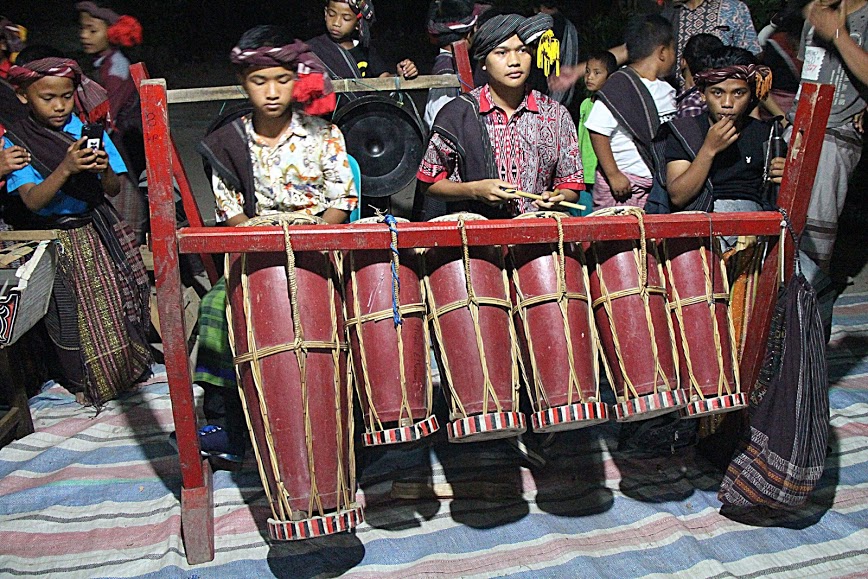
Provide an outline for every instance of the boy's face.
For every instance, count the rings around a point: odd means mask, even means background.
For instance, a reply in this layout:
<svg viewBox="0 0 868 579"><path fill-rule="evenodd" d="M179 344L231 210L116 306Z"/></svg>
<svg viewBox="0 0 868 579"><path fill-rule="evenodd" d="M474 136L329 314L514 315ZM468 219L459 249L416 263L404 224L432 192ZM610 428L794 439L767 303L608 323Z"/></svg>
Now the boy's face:
<svg viewBox="0 0 868 579"><path fill-rule="evenodd" d="M723 118L730 118L736 123L746 114L751 103L751 92L748 84L745 80L729 79L723 82L707 87L703 92L703 98L707 104L711 119L716 122Z"/></svg>
<svg viewBox="0 0 868 579"><path fill-rule="evenodd" d="M342 41L350 38L357 26L358 20L356 15L347 3L335 1L329 1L325 9L325 22L328 34L335 41Z"/></svg>
<svg viewBox="0 0 868 579"><path fill-rule="evenodd" d="M485 57L485 65L491 82L502 85L508 88L517 88L523 86L526 82L530 72L532 61L532 48L525 43L516 35L499 45Z"/></svg>
<svg viewBox="0 0 868 579"><path fill-rule="evenodd" d="M608 77L608 71L606 66L602 61L592 59L587 61L584 77L584 81L587 88L590 92L595 92L601 89Z"/></svg>
<svg viewBox="0 0 868 579"><path fill-rule="evenodd" d="M108 40L107 31L108 26L105 21L91 16L84 12L79 13L79 37L83 50L87 54L98 54L108 49L110 45Z"/></svg>
<svg viewBox="0 0 868 579"><path fill-rule="evenodd" d="M74 108L74 84L72 79L67 78L47 76L33 82L24 88L18 91L18 97L21 102L28 105L35 119L41 124L52 129L59 130L65 126Z"/></svg>
<svg viewBox="0 0 868 579"><path fill-rule="evenodd" d="M243 87L249 96L250 101L258 115L262 115L266 118L279 118L291 112L292 94L295 81L295 74L289 69L282 67L270 67L268 68L255 68L244 72L241 81Z"/></svg>
<svg viewBox="0 0 868 579"><path fill-rule="evenodd" d="M667 46L662 48L660 60L661 60L661 65L660 69L662 73L657 76L662 77L668 76L674 69L676 62L676 53L675 42L673 41Z"/></svg>

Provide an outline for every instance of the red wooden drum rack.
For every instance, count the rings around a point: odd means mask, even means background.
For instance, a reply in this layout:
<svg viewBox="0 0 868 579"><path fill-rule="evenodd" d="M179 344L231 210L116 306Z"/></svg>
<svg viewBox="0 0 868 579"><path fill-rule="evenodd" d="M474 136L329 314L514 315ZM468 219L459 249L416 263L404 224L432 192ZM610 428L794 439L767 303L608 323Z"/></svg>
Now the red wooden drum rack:
<svg viewBox="0 0 868 579"><path fill-rule="evenodd" d="M213 502L210 466L200 456L184 323L179 262L179 253L284 252L284 233L280 227L246 228L212 228L192 227L177 229L173 196L173 175L183 177L183 169L173 149L168 123L168 98L164 79L142 80L140 87L147 159L152 236L159 315L182 474L181 519L187 561L194 565L214 558ZM797 232L803 230L811 190L833 95L832 85L803 84L778 204L787 211ZM699 215L674 215L646 216L644 223L647 237L654 239L735 235L779 236L781 216L772 212L729 214ZM388 230L379 224L298 226L291 229L292 244L295 251L388 249L392 240ZM758 283L757 302L750 319L752 338L740 361L740 376L746 391L755 381L763 358L778 282L778 244L773 241ZM511 221L467 222L465 231L468 245L503 245L558 242L558 228L554 220L529 220L518 227ZM613 216L593 219L569 218L562 220L562 234L565 241L596 241L638 239L639 233L635 217ZM463 239L454 224L442 223L399 223L399 248L460 247ZM786 244L786 277L792 275L792 244ZM180 190L189 192L188 182Z"/></svg>

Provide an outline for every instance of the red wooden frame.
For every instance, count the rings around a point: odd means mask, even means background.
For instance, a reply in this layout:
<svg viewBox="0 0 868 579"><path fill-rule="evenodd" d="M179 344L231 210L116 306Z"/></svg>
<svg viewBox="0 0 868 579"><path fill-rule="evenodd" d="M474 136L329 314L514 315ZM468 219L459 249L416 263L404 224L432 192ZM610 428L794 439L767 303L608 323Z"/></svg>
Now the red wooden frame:
<svg viewBox="0 0 868 579"><path fill-rule="evenodd" d="M284 251L283 231L278 228L204 228L199 225L176 230L172 177L184 173L169 133L166 88L163 79L142 80L140 88L148 168L152 235L159 314L182 473L182 525L187 559L192 565L214 559L213 505L209 465L200 458L184 323L178 258L180 253L202 253ZM804 84L778 203L788 212L798 233L803 227L833 93L831 85ZM740 234L776 236L780 231L780 216L774 212L758 213L646 216L646 230L648 237L661 238ZM296 251L346 249L389 248L390 236L385 226L375 224L292 227L293 246ZM773 245L761 274L754 316L748 322L754 329L752 347L747 347L741 362L742 384L754 384L761 365L777 288L777 244ZM485 245L553 242L558 238L555 223L523 223L520 229L511 221L467 222L468 241L472 245ZM637 222L632 217L568 218L563 221L565 239L589 241L638 238ZM398 241L401 247L459 246L462 242L454 224L400 223ZM786 244L787 275L792 275L792 244Z"/></svg>

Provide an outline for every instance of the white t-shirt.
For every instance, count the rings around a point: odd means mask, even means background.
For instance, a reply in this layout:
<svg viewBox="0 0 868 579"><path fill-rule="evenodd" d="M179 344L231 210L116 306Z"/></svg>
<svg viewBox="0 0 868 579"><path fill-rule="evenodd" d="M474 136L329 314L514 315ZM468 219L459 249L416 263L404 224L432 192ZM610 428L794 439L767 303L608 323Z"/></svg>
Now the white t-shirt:
<svg viewBox="0 0 868 579"><path fill-rule="evenodd" d="M596 100L585 124L587 129L609 137L614 160L620 171L642 177L651 178L651 172L641 157L635 144L626 128L619 124L606 105L602 101ZM642 77L642 81L651 94L657 108L659 120L661 124L673 118L676 110L675 89L667 82L660 80L650 81Z"/></svg>

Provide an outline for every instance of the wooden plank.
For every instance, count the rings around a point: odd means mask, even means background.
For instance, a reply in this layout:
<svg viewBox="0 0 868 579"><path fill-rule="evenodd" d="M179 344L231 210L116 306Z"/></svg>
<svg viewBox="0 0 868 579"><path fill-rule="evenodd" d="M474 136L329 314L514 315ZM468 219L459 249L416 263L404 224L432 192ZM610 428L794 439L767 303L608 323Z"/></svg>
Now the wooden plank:
<svg viewBox="0 0 868 579"><path fill-rule="evenodd" d="M718 236L738 234L753 235L778 235L780 216L774 212L744 213L653 215L645 216L645 229L649 238ZM183 228L177 233L181 253L265 252L284 251L283 230L277 227L215 228L203 229ZM335 225L298 226L290 228L294 250L358 250L370 248L388 248L391 239L387 228L384 224L349 224ZM514 220L466 221L468 244L473 245L497 245L557 242L558 234L554 219L523 222L519 228ZM610 217L565 217L562 221L565 239L571 241L601 241L639 237L637 221L634 217L614 216ZM461 245L461 238L455 222L398 223L398 243L400 248L413 248Z"/></svg>
<svg viewBox="0 0 868 579"><path fill-rule="evenodd" d="M159 315L170 395L177 439L182 480L182 526L188 563L201 563L214 559L213 502L209 466L201 459L191 381L190 363L187 351L186 334L176 233L177 226L175 218L171 142L169 135L165 80L143 80L140 87L151 211L152 246L155 260L155 275Z"/></svg>
<svg viewBox="0 0 868 579"><path fill-rule="evenodd" d="M457 71L461 86L461 92L465 93L473 90L474 86L473 73L468 52L468 43L464 39L451 44Z"/></svg>
<svg viewBox="0 0 868 579"><path fill-rule="evenodd" d="M410 80L405 80L398 77L351 79L342 79L332 80L332 84L336 93L354 92L383 92L396 91L427 90L433 88L460 88L461 84L457 75L423 75ZM173 104L246 99L247 95L240 85L231 86L173 89L168 91L168 104Z"/></svg>
<svg viewBox="0 0 868 579"><path fill-rule="evenodd" d="M190 226L197 227L204 227L204 222L195 199L185 170L176 145L170 131L169 138L171 151L172 173L179 189L183 207ZM131 74L137 87L139 87L142 81L150 77L144 63L136 63L130 67ZM217 281L218 276L216 266L213 260L207 255L202 255L201 258L207 275L211 284L214 285Z"/></svg>
<svg viewBox="0 0 868 579"><path fill-rule="evenodd" d="M799 104L794 120L788 155L778 199L778 205L787 212L796 231L799 235L805 225L810 195L815 177L834 92L833 86L802 82ZM757 299L747 323L752 330L751 347L746 347L740 365L741 386L748 393L758 377L764 357L778 286L778 244L771 248L767 255L757 287ZM793 272L793 245L788 237L785 248L785 279L789 279Z"/></svg>
<svg viewBox="0 0 868 579"><path fill-rule="evenodd" d="M58 230L51 229L49 230L20 230L0 231L0 241L40 241L57 239L58 235Z"/></svg>

